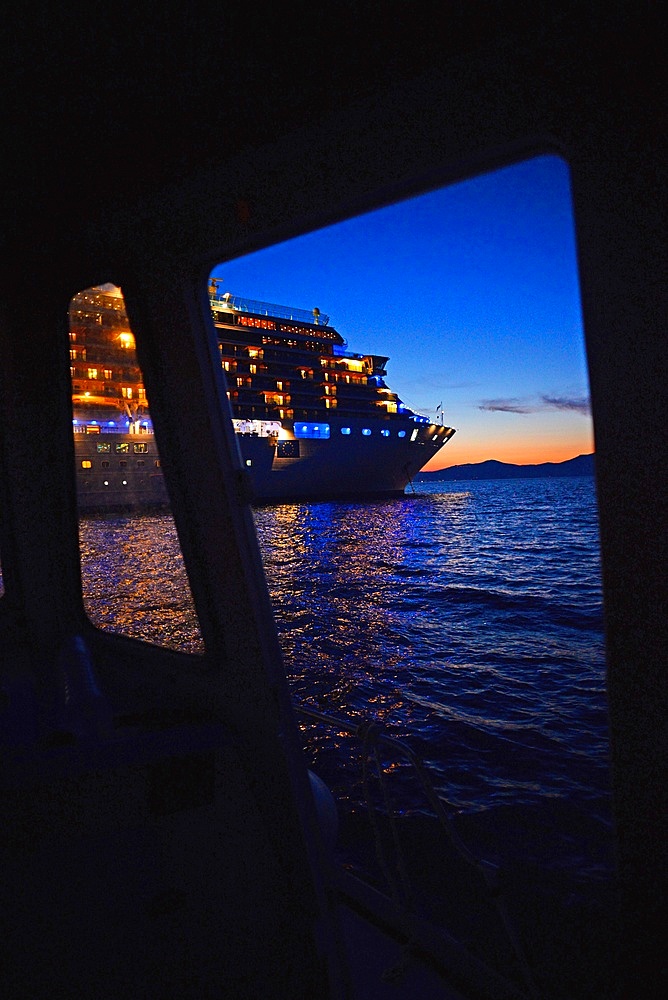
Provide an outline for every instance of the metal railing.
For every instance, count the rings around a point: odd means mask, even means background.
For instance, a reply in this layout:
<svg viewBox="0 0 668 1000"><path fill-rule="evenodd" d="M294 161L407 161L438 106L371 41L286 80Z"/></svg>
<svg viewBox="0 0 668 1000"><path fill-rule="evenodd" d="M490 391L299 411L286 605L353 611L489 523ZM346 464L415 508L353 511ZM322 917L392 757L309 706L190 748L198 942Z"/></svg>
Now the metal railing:
<svg viewBox="0 0 668 1000"><path fill-rule="evenodd" d="M366 802L378 849L381 839L374 818L375 809L370 795L366 764L371 757L375 760L378 779L382 787L384 803L391 827L404 904L410 906L413 895L396 825L386 784L387 776L379 758L379 747L389 751L396 758L402 758L411 765L426 799L448 841L462 859L482 876L489 900L496 910L506 935L518 961L529 997L534 998L538 996L533 976L516 929L510 917L502 892L500 867L492 862L476 856L461 839L441 798L435 788L427 767L411 747L397 738L386 735L375 720L366 720L360 724L297 704L296 711L298 717L333 728L339 733L346 733L360 740L363 753L363 780ZM380 864L389 885L393 882L386 861L380 857ZM395 898L400 894L393 891Z"/></svg>

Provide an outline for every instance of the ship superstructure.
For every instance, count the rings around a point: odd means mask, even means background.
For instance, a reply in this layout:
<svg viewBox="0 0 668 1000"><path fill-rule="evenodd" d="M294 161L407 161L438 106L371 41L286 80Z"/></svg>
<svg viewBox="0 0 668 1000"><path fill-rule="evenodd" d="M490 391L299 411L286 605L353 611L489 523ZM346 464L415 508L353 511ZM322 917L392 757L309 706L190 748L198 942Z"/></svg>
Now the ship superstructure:
<svg viewBox="0 0 668 1000"><path fill-rule="evenodd" d="M248 476L252 496L256 501L401 494L413 477L455 432L452 428L436 424L409 409L385 383L387 357L350 353L344 339L317 308L311 312L244 299L219 290L215 278L209 285L210 302L241 460ZM82 508L165 504L167 498L135 345L120 289L109 285L85 290L73 299L70 308L70 349L78 495Z"/></svg>

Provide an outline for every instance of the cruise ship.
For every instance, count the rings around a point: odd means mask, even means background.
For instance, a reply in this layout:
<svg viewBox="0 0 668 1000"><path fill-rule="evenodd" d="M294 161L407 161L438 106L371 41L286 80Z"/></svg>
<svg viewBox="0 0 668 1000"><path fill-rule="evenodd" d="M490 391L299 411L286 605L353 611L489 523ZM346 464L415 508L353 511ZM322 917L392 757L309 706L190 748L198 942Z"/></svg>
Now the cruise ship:
<svg viewBox="0 0 668 1000"><path fill-rule="evenodd" d="M250 499L255 502L278 502L282 500L400 496L416 474L456 432L451 427L435 423L408 408L385 383L387 357L349 352L345 341L318 309L308 311L244 299L220 290L217 278L209 282L210 303L242 467L245 471ZM71 300L69 315L70 356L77 487L80 509L136 508L166 505L167 495L134 340L120 287L106 285L84 290Z"/></svg>

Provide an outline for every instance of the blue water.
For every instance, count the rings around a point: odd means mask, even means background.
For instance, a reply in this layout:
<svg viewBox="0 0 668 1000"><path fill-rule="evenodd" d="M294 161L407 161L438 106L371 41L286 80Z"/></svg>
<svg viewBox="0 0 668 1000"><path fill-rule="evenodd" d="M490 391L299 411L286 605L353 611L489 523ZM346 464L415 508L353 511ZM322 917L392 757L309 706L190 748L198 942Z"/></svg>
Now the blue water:
<svg viewBox="0 0 668 1000"><path fill-rule="evenodd" d="M292 689L298 701L342 716L380 720L386 733L405 738L430 766L441 795L459 815L487 812L512 831L512 818L520 815L532 845L517 843L547 864L604 872L609 864L609 772L602 601L594 479L580 478L421 484L403 500L380 503L293 504L256 510L255 519ZM333 760L324 749L318 754L320 770L335 784L344 751L339 740ZM422 808L406 781L407 808Z"/></svg>
<svg viewBox="0 0 668 1000"><path fill-rule="evenodd" d="M544 996L552 1000L613 995L614 901L603 624L595 486L591 478L421 484L403 499L374 503L287 504L255 509L254 516L293 700L358 724L370 721L410 746L427 764L456 831L472 854L500 865L504 897ZM363 744L340 729L301 721L307 762L336 794L340 819L337 847L342 863L388 890L393 887L378 846L395 850L390 828L370 823L367 801L398 817L404 862L427 913L506 973L510 946L476 872L462 861L433 819L411 768L391 749L374 758ZM195 653L203 648L170 515L85 519L81 524L82 569L87 612L98 626Z"/></svg>
<svg viewBox="0 0 668 1000"><path fill-rule="evenodd" d="M546 867L605 877L611 868L608 746L602 604L594 479L580 478L421 484L403 499L376 503L289 504L257 508L254 515L287 672L296 702L361 723L372 718L387 734L405 739L430 767L437 788L452 814L486 835L487 827L495 829L494 852L527 856ZM88 613L98 625L196 652L201 646L171 518L165 515L82 521L82 560ZM310 728L305 744L314 766L352 810L363 800L358 744L320 727ZM421 813L426 804L408 768L388 763L402 813Z"/></svg>

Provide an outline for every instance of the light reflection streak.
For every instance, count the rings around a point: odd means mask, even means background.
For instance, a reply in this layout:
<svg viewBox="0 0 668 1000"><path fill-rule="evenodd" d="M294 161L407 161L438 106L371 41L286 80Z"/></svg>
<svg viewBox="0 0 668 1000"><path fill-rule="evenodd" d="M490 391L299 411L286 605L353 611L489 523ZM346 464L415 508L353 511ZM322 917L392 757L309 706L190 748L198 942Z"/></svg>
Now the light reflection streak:
<svg viewBox="0 0 668 1000"><path fill-rule="evenodd" d="M108 518L103 520L81 519L79 528L83 595L86 614L97 627L181 651L199 654L205 652L173 520L169 514Z"/></svg>

